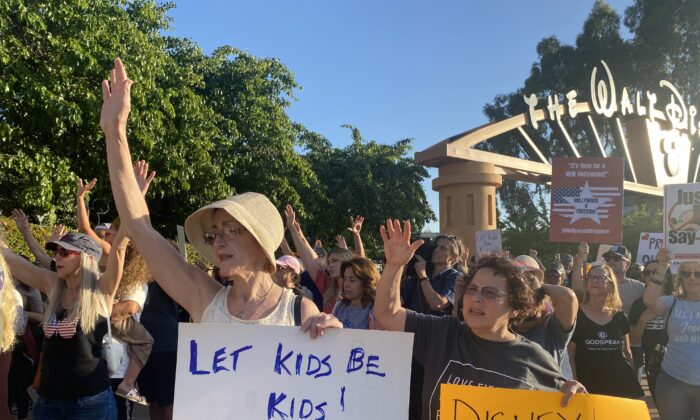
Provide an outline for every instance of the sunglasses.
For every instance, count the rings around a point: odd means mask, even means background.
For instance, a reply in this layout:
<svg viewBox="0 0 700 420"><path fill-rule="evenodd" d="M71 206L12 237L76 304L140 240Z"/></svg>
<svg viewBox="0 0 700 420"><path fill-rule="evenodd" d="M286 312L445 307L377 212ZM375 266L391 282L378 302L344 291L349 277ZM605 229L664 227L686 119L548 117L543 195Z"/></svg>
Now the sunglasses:
<svg viewBox="0 0 700 420"><path fill-rule="evenodd" d="M469 285L465 290L465 294L470 296L474 296L479 292L483 298L487 300L495 300L501 297L506 296L506 293L502 291L495 288L486 286L481 288L475 285Z"/></svg>
<svg viewBox="0 0 700 420"><path fill-rule="evenodd" d="M594 282L605 283L612 282L610 276L606 275L595 275L593 276L588 276L588 281L590 282Z"/></svg>
<svg viewBox="0 0 700 420"><path fill-rule="evenodd" d="M80 252L71 250L69 250L62 248L57 248L53 253L54 256L60 256L63 258L65 258L69 256L76 255L80 254Z"/></svg>
<svg viewBox="0 0 700 420"><path fill-rule="evenodd" d="M681 278L682 277L689 278L692 276L696 278L696 279L700 279L700 271L693 271L695 272L687 271L680 271Z"/></svg>
<svg viewBox="0 0 700 420"><path fill-rule="evenodd" d="M243 228L233 225L224 225L220 231L210 231L203 234L204 243L209 246L213 246L214 242L216 241L217 237L221 237L226 242L230 241L240 236L243 232Z"/></svg>
<svg viewBox="0 0 700 420"><path fill-rule="evenodd" d="M623 260L622 256L616 255L614 256L605 257L605 261L612 261L619 262Z"/></svg>

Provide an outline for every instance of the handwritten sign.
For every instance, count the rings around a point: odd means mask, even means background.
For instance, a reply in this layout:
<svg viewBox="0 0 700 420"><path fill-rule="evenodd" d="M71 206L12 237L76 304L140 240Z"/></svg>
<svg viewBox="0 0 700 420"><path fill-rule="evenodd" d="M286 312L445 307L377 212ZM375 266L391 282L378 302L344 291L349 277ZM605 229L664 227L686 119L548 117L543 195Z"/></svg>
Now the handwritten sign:
<svg viewBox="0 0 700 420"><path fill-rule="evenodd" d="M476 251L477 255L481 255L490 253L495 252L500 252L502 249L502 235L500 229L493 229L495 230L476 231Z"/></svg>
<svg viewBox="0 0 700 420"><path fill-rule="evenodd" d="M575 395L566 407L561 407L562 393L552 392L479 387L443 384L441 387L440 420L474 420L531 419L553 418L567 420L617 419L624 412L624 418L640 420L650 419L648 408L643 401L597 395Z"/></svg>
<svg viewBox="0 0 700 420"><path fill-rule="evenodd" d="M600 244L598 247L597 257L595 262L599 264L601 264L605 262L603 255L604 254L609 250L611 249L613 245L609 244Z"/></svg>
<svg viewBox="0 0 700 420"><path fill-rule="evenodd" d="M553 158L552 174L550 241L557 242L618 243L622 242L622 200L624 165L622 158Z"/></svg>
<svg viewBox="0 0 700 420"><path fill-rule="evenodd" d="M186 420L197 419L215 420L220 419L318 419L407 418L413 335L405 333L357 330L327 330L323 337L312 340L296 327L287 327L180 323L179 329L174 414L174 419Z"/></svg>
<svg viewBox="0 0 700 420"><path fill-rule="evenodd" d="M636 258L636 262L640 264L646 264L651 261L656 259L656 256L663 245L664 239L664 233L658 233L642 232L640 235L640 239Z"/></svg>
<svg viewBox="0 0 700 420"><path fill-rule="evenodd" d="M684 184L665 185L664 190L664 236L666 248L674 260L696 260L700 258L700 183Z"/></svg>

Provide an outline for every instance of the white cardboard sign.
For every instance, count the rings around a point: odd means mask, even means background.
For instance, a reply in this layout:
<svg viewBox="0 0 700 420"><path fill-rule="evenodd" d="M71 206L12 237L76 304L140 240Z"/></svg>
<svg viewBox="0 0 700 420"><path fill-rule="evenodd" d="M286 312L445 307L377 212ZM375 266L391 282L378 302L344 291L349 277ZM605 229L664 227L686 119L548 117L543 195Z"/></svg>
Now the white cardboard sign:
<svg viewBox="0 0 700 420"><path fill-rule="evenodd" d="M502 235L500 229L493 229L495 230L476 231L476 251L477 255L487 254L493 252L500 252L502 249Z"/></svg>
<svg viewBox="0 0 700 420"><path fill-rule="evenodd" d="M365 419L372 418L405 419L408 415L409 391L413 334L381 331L328 329L323 336L313 340L296 327L289 327L180 323L179 329L174 414L176 420L202 419L207 420L242 419L251 420L294 419Z"/></svg>
<svg viewBox="0 0 700 420"><path fill-rule="evenodd" d="M672 259L679 260L700 260L700 182L691 184L681 184L665 185L664 190L664 242Z"/></svg>
<svg viewBox="0 0 700 420"><path fill-rule="evenodd" d="M596 260L596 263L601 264L605 262L603 256L607 251L611 249L613 245L609 244L599 244Z"/></svg>
<svg viewBox="0 0 700 420"><path fill-rule="evenodd" d="M663 247L664 237L664 233L641 232L636 259L636 263L642 264L646 264L651 261L656 259L656 257L661 247Z"/></svg>

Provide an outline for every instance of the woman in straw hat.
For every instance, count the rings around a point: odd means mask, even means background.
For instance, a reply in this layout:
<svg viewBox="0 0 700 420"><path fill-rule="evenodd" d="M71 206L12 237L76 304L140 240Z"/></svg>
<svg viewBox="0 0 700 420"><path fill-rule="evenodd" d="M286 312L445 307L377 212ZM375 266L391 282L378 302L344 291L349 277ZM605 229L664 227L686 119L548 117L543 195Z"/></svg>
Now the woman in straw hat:
<svg viewBox="0 0 700 420"><path fill-rule="evenodd" d="M147 168L137 175L130 169L131 161L126 134L126 127L130 106L130 89L132 81L128 79L123 64L117 59L109 81L103 81L103 104L100 123L106 137L109 170L115 202L124 226L153 273L155 279L172 298L186 309L196 322L237 323L268 325L296 325L300 319L304 331L308 330L313 338L329 327L343 327L332 315L320 314L314 304L307 299L296 300L292 292L275 284L271 275L276 270L274 252L283 239L283 224L277 209L265 196L255 193L246 193L213 203L198 210L187 219L185 227L188 238L197 251L220 268L220 276L232 282L232 286L224 287L197 268L186 263L171 246L150 224L148 207L139 190L137 178L146 179Z"/></svg>

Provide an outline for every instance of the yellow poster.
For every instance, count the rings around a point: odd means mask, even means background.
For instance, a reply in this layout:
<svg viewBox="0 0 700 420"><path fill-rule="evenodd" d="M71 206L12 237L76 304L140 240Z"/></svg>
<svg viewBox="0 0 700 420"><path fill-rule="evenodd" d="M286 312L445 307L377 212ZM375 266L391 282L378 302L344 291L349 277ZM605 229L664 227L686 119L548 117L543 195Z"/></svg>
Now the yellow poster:
<svg viewBox="0 0 700 420"><path fill-rule="evenodd" d="M440 420L607 420L625 419L630 420L650 420L648 408L643 401L597 395L576 394L566 407L561 407L562 393L467 386L441 384Z"/></svg>

